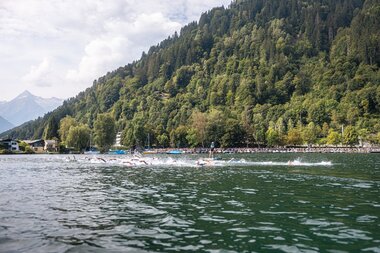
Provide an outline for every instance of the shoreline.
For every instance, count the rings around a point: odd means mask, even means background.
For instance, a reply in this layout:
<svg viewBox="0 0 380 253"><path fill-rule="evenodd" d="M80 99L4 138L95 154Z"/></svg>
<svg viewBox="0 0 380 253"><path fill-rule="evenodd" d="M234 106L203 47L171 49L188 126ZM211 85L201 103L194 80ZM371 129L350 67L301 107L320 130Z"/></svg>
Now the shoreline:
<svg viewBox="0 0 380 253"><path fill-rule="evenodd" d="M215 148L213 154L243 154L266 153L331 153L354 154L361 154L380 153L380 147L279 147L275 148ZM181 151L177 154L173 154L171 155L190 154L208 154L210 150L209 148L159 148L157 149L152 149L143 151L139 151L139 153L146 154L167 154L171 151L176 150ZM32 155L65 154L74 154L72 153L52 153L46 152L33 153L11 152L5 153L0 153L0 155ZM125 154L134 154L130 150L125 150L128 152Z"/></svg>
<svg viewBox="0 0 380 253"><path fill-rule="evenodd" d="M359 153L363 154L374 153L380 153L380 147L280 147L276 148L214 148L214 154L239 154L268 153L345 153L350 154ZM185 154L205 154L209 153L210 148L181 148L179 149L175 149L181 151ZM151 149L159 154L163 154L173 149Z"/></svg>

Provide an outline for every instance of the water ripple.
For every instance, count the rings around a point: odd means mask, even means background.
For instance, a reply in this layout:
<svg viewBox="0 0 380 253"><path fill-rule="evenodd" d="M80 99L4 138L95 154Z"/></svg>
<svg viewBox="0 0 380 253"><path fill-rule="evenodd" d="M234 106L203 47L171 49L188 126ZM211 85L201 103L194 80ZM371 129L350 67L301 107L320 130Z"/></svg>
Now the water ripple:
<svg viewBox="0 0 380 253"><path fill-rule="evenodd" d="M185 166L185 162L195 162L199 157L186 157L178 161L164 156L160 166L142 166L132 167L115 164L90 163L78 162L80 156L76 156L76 161L66 161L64 156L1 156L0 177L0 252L7 252L185 252L362 252L379 252L380 235L378 222L380 202L380 174L378 156L311 155L302 158L305 164L296 167L286 166L286 162L296 159L288 154L260 155L236 158L237 163L209 168L201 168L194 166ZM330 166L319 166L320 161L332 161ZM233 157L227 156L222 161L229 161ZM170 167L169 162L177 164ZM314 166L303 166L308 163Z"/></svg>

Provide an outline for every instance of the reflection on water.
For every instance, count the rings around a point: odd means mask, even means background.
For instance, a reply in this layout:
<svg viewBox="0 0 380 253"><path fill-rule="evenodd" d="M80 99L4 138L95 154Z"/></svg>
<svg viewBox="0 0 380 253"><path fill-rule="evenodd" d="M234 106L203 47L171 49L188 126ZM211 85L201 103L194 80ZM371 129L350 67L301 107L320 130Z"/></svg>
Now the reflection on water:
<svg viewBox="0 0 380 253"><path fill-rule="evenodd" d="M261 154L247 156L223 156L221 160L209 166L197 166L198 156L180 157L144 157L147 164L122 164L121 160L133 159L107 156L101 157L106 163L96 158L57 156L0 156L0 252L168 252L172 251L221 252L380 252L380 201L379 197L380 175L380 157L376 155L309 154L300 158L289 154ZM296 166L288 161L297 161Z"/></svg>

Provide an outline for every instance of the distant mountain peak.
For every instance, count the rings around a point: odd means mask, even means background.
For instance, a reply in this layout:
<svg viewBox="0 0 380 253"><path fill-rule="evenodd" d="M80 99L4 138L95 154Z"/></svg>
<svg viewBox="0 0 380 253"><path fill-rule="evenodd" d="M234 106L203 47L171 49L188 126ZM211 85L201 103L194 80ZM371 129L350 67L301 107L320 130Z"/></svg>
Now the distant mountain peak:
<svg viewBox="0 0 380 253"><path fill-rule="evenodd" d="M29 91L25 90L15 98L8 102L0 103L0 115L5 119L14 125L17 126L27 121L32 120L40 116L42 116L46 113L53 110L62 104L63 100L56 98L44 98L37 96L33 94Z"/></svg>
<svg viewBox="0 0 380 253"><path fill-rule="evenodd" d="M33 96L33 95L30 91L26 90L25 90L19 95L17 96Z"/></svg>
<svg viewBox="0 0 380 253"><path fill-rule="evenodd" d="M26 90L19 95L24 95L22 94L27 95L32 95L32 93L30 91Z"/></svg>
<svg viewBox="0 0 380 253"><path fill-rule="evenodd" d="M18 95L15 99L21 99L29 97L35 97L32 93L27 90L25 90L25 91Z"/></svg>

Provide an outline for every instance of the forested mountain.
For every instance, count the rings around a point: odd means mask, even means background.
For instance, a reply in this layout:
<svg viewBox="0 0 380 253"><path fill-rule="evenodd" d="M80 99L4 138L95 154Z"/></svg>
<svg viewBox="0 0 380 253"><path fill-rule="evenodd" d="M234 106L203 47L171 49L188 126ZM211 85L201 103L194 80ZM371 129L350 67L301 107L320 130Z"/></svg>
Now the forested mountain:
<svg viewBox="0 0 380 253"><path fill-rule="evenodd" d="M212 140L221 147L242 146L260 144L273 145L317 143L335 144L339 143L354 144L360 140L376 142L380 139L380 4L379 0L236 0L227 8L215 8L203 14L198 22L191 23L158 45L154 46L137 61L109 73L95 81L92 87L65 102L61 107L44 117L7 132L8 136L20 138L59 137L59 121L67 115L92 128L97 114L109 112L116 122L118 130L123 132L123 144L127 146L144 145L149 133L151 145L180 147L209 145Z"/></svg>

